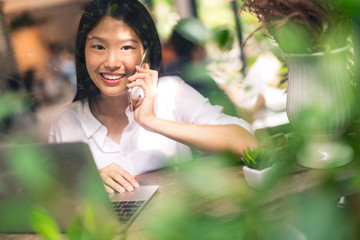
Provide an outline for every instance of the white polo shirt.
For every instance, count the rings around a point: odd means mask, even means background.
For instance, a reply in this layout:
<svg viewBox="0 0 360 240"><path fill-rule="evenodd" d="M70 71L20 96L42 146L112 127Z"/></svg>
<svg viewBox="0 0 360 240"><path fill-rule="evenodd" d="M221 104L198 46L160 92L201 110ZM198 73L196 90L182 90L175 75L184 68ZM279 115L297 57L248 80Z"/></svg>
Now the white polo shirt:
<svg viewBox="0 0 360 240"><path fill-rule="evenodd" d="M134 119L133 113L126 109L126 113L129 123L124 130L119 144L107 137L107 128L96 119L91 112L87 100L83 105L80 101L76 101L67 106L58 116L51 128L49 136L49 142L53 143L82 141L88 144L95 160L96 166L100 169L114 162L134 176L149 171L164 167L171 160L182 160L191 159L191 151L189 147L158 134L147 131L140 126ZM251 125L242 119L226 115L222 113L222 107L211 105L208 100L178 77L161 77L158 82L158 92L155 106L155 110L157 117L164 119L197 124L215 125L216 124L238 124L248 131L252 133L252 129Z"/></svg>

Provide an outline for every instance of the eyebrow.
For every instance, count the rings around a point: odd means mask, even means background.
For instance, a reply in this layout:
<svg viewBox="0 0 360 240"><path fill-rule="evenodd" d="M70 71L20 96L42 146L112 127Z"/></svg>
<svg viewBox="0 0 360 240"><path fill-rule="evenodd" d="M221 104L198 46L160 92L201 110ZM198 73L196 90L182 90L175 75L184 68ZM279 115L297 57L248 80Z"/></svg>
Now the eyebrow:
<svg viewBox="0 0 360 240"><path fill-rule="evenodd" d="M105 39L101 38L102 37L88 35L88 40L97 40L103 42L105 42ZM127 41L133 42L139 44L140 42L134 39L130 38L126 39L125 39L120 42L129 42Z"/></svg>
<svg viewBox="0 0 360 240"><path fill-rule="evenodd" d="M95 36L88 35L88 38L86 39L91 40L95 40L104 41L102 38Z"/></svg>

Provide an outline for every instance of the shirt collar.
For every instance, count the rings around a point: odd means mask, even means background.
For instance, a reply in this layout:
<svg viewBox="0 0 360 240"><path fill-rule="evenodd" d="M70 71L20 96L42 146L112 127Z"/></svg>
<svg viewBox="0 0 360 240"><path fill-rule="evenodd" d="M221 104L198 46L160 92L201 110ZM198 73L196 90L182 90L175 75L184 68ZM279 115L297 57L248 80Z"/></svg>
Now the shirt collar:
<svg viewBox="0 0 360 240"><path fill-rule="evenodd" d="M95 134L102 126L102 125L94 116L91 112L90 109L88 101L85 101L80 111L82 111L82 114L79 115L81 125L87 138L89 138Z"/></svg>
<svg viewBox="0 0 360 240"><path fill-rule="evenodd" d="M91 137L101 129L104 128L106 131L106 127L101 124L95 117L92 113L90 109L89 102L85 101L81 108L82 114L79 114L79 116L82 128L85 133L86 137L89 138ZM129 126L130 128L134 127L135 124L134 115L132 111L131 113L128 106L125 113L128 118L129 122ZM106 132L105 135L106 137Z"/></svg>

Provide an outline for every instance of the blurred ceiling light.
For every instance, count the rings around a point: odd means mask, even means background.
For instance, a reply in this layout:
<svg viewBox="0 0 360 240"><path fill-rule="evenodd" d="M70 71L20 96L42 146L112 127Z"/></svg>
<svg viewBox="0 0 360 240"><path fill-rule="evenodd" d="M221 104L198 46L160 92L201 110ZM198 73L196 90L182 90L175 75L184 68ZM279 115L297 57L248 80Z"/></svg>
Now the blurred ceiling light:
<svg viewBox="0 0 360 240"><path fill-rule="evenodd" d="M86 2L89 0L35 0L37 1L29 0L4 0L4 12L7 13L17 12L27 10L29 10L41 8L51 7L55 5L78 2Z"/></svg>

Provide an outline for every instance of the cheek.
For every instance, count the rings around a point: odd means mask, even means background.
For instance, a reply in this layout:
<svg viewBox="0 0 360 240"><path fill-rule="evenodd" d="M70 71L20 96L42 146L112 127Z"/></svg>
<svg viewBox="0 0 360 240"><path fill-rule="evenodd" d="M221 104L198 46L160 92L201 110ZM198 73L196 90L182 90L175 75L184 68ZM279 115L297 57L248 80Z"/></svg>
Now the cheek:
<svg viewBox="0 0 360 240"><path fill-rule="evenodd" d="M129 58L125 61L123 63L124 66L130 74L136 73L135 72L135 67L138 63L139 65L139 61L136 60L138 59L131 57L133 58Z"/></svg>
<svg viewBox="0 0 360 240"><path fill-rule="evenodd" d="M135 65L140 65L142 57L140 53L137 57L133 58L132 63L133 63L134 73L135 71Z"/></svg>
<svg viewBox="0 0 360 240"><path fill-rule="evenodd" d="M90 76L92 75L92 74L95 70L97 65L96 60L97 62L97 58L96 57L92 57L90 53L85 52L85 61L87 70Z"/></svg>

